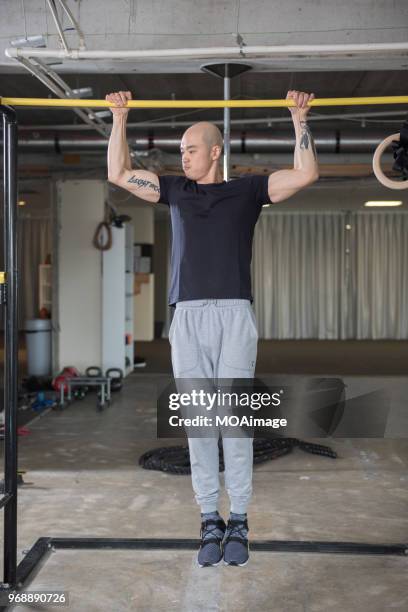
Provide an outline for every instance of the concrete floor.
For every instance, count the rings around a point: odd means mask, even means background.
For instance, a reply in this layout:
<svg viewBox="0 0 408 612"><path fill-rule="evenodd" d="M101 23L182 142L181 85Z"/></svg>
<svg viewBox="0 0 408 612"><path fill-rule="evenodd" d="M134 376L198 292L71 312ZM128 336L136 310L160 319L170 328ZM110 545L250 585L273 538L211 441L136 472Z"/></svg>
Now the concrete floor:
<svg viewBox="0 0 408 612"><path fill-rule="evenodd" d="M151 448L183 443L179 440L157 440L155 434L156 389L164 377L138 372L129 377L121 393L115 395L115 404L99 413L91 396L61 412L49 411L29 424L31 435L19 438L19 468L27 471L24 477L27 484L19 488L18 561L40 536L168 537L199 538L199 509L193 498L190 476L179 476L144 470L138 466L139 455ZM245 568L221 567L199 569L195 564L196 553L191 551L57 551L50 554L27 589L61 589L69 592L69 609L78 612L122 611L153 612L172 610L192 612L256 610L260 612L333 612L408 610L407 557L334 555L309 553L252 553L249 564ZM305 453L297 448L291 454L254 467L254 496L248 512L251 539L350 541L372 543L408 543L408 439L394 437L385 439L317 439L338 452L337 460ZM393 429L405 415L407 379L384 379L371 384L398 390L393 407ZM344 379L355 392L370 387L370 379ZM228 500L223 490L219 511L226 517L228 512ZM42 609L19 604L14 610ZM64 608L44 607L47 611Z"/></svg>

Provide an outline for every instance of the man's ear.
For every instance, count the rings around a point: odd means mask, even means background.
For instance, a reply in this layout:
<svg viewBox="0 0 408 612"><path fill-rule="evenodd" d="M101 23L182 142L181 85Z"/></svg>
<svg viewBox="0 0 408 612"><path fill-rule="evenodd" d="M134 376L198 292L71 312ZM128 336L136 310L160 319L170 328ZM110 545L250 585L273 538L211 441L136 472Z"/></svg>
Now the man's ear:
<svg viewBox="0 0 408 612"><path fill-rule="evenodd" d="M212 157L213 161L217 160L221 157L222 149L219 145L214 145L212 148Z"/></svg>

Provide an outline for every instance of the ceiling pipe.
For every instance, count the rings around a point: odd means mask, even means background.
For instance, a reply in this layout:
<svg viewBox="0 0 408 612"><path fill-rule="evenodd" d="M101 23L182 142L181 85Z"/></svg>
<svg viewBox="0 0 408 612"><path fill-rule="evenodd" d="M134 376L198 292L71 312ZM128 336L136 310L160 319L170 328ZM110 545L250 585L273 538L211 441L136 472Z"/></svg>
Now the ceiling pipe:
<svg viewBox="0 0 408 612"><path fill-rule="evenodd" d="M319 115L320 116L308 115L308 123L316 121L327 121L341 119L366 119L382 117L397 117L393 122L398 122L398 117L406 117L408 111L383 111L381 112L351 113ZM176 121L150 120L152 121L127 122L127 129L150 129L186 127L191 126L194 121ZM79 131L90 131L90 126L82 124L38 124L24 125L19 124L19 131L38 130ZM244 125L271 125L275 123L293 123L292 117L282 117L244 118L230 120L231 125L243 126ZM213 119L209 118L208 121L217 125L223 125L223 120Z"/></svg>
<svg viewBox="0 0 408 612"><path fill-rule="evenodd" d="M75 97L73 90L69 87L57 73L39 59L33 61L23 58L18 58L17 61L22 65L41 82L60 98L66 99ZM101 119L96 116L91 109L86 108L72 108L73 112L77 114L84 122L102 135L107 135L111 128Z"/></svg>
<svg viewBox="0 0 408 612"><path fill-rule="evenodd" d="M65 3L65 0L59 0L60 4L70 20L76 31L78 35L79 39L79 48L85 50L86 48L85 40L84 35L81 28L79 24L74 17L72 13Z"/></svg>
<svg viewBox="0 0 408 612"><path fill-rule="evenodd" d="M60 24L55 4L53 0L46 0L47 3L50 10L60 38L62 44L66 53L69 53L69 49L61 24Z"/></svg>
<svg viewBox="0 0 408 612"><path fill-rule="evenodd" d="M18 144L20 152L32 152L53 151L60 153L77 151L106 152L108 142L107 138L89 136L83 137L55 134L48 132L34 132L30 134L20 132ZM327 130L313 133L314 139L318 152L333 153L353 153L372 152L383 139L384 135L383 131L364 130L364 132ZM294 134L281 130L275 130L270 132L258 131L232 131L230 140L231 152L236 153L266 153L293 152L295 141ZM153 149L158 149L168 153L180 153L180 134L177 138L173 132L160 132L134 136L128 136L128 143L131 149L142 151Z"/></svg>
<svg viewBox="0 0 408 612"><path fill-rule="evenodd" d="M218 58L223 59L235 57L240 60L252 57L258 59L265 57L302 57L325 56L321 59L359 57L377 56L383 59L383 53L398 54L408 52L408 42L391 43L337 44L300 45L260 45L256 46L246 45L241 45L233 47L216 47L165 49L135 50L100 50L24 48L9 47L5 51L6 56L10 58L32 58L37 57L51 59L121 59L144 60L157 58L161 60L179 58L195 59Z"/></svg>

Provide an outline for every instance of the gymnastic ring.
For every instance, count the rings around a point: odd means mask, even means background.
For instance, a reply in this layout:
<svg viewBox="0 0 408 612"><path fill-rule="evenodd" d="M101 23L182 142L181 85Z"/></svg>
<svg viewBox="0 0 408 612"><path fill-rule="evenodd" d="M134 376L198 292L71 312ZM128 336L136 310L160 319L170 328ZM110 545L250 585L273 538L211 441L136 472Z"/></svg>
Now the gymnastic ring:
<svg viewBox="0 0 408 612"><path fill-rule="evenodd" d="M378 181L386 187L396 190L402 190L408 188L408 181L400 181L392 180L385 176L381 168L381 162L380 164L381 157L386 148L390 145L392 141L400 141L400 133L396 133L385 138L377 147L374 153L373 160L373 171Z"/></svg>

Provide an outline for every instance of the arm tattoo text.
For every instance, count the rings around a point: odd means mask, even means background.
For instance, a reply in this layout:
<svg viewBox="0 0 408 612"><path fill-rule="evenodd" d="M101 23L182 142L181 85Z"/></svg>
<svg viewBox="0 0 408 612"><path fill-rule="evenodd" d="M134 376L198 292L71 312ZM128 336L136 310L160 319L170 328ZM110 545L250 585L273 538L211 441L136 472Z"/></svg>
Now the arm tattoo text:
<svg viewBox="0 0 408 612"><path fill-rule="evenodd" d="M139 178L135 176L132 176L128 181L128 183L136 184L138 188L147 187L153 190L158 193L160 193L160 188L153 183L147 180Z"/></svg>

